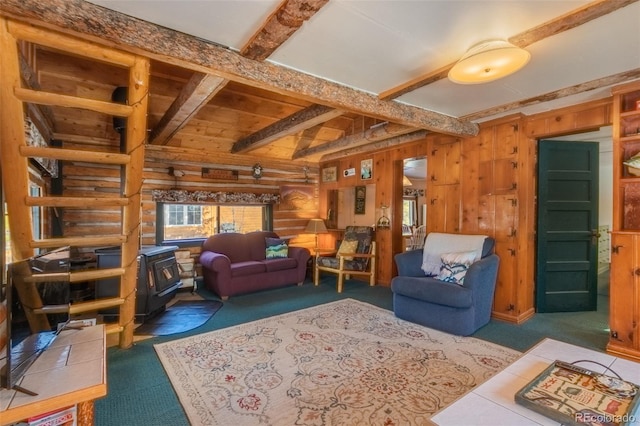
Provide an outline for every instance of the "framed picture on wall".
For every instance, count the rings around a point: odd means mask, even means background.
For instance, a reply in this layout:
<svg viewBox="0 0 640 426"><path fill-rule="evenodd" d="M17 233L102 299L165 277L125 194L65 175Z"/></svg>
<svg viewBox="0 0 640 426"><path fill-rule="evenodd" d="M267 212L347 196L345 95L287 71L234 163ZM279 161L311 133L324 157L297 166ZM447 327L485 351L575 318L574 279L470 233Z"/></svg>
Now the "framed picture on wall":
<svg viewBox="0 0 640 426"><path fill-rule="evenodd" d="M355 214L365 214L366 198L366 186L355 186L355 208L354 210Z"/></svg>
<svg viewBox="0 0 640 426"><path fill-rule="evenodd" d="M336 165L331 167L327 167L322 169L322 182L336 182L337 180L337 169Z"/></svg>
<svg viewBox="0 0 640 426"><path fill-rule="evenodd" d="M372 170L373 164L372 159L361 160L361 179L365 180L372 179L373 173L373 168Z"/></svg>

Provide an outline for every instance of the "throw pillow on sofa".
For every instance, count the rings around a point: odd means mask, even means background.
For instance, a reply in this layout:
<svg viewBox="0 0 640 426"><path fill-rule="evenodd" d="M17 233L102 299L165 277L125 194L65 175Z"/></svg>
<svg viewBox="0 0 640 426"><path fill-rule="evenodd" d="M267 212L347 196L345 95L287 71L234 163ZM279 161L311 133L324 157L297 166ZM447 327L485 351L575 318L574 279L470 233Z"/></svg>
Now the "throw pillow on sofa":
<svg viewBox="0 0 640 426"><path fill-rule="evenodd" d="M338 251L338 254L343 255L341 254L348 253L356 253L358 242L357 240L343 240ZM348 261L353 260L353 256L345 256L344 258Z"/></svg>
<svg viewBox="0 0 640 426"><path fill-rule="evenodd" d="M287 258L288 256L288 246L286 240L277 238L272 238L268 237L265 238L266 244L266 251L265 255L266 259Z"/></svg>
<svg viewBox="0 0 640 426"><path fill-rule="evenodd" d="M435 278L442 281L454 283L462 285L467 271L476 258L476 251L468 251L466 252L443 253L441 257L440 273Z"/></svg>

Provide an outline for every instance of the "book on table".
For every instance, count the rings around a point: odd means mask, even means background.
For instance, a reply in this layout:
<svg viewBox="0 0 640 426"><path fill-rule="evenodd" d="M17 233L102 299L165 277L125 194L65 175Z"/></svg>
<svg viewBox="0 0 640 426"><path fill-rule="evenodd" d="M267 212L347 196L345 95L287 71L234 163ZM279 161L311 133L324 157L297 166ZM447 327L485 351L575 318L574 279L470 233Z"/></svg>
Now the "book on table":
<svg viewBox="0 0 640 426"><path fill-rule="evenodd" d="M572 363L560 361L555 361L534 379L526 385L515 394L515 402L561 423L567 425L580 426L585 424L613 426L617 425L624 426L629 424L640 416L638 412L639 398L639 386L614 375L599 373Z"/></svg>

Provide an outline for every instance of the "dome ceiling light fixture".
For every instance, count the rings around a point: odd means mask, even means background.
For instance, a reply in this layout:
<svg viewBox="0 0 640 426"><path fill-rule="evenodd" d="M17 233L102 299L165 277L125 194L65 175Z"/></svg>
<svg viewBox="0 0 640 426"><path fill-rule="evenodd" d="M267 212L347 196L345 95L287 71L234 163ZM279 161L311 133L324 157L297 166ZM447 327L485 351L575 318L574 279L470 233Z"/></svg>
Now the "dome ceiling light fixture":
<svg viewBox="0 0 640 426"><path fill-rule="evenodd" d="M528 63L531 55L527 50L518 47L504 40L496 39L481 42L471 47L463 56L451 69L448 74L448 77L452 82L460 84L477 84L489 82L502 78L518 71Z"/></svg>

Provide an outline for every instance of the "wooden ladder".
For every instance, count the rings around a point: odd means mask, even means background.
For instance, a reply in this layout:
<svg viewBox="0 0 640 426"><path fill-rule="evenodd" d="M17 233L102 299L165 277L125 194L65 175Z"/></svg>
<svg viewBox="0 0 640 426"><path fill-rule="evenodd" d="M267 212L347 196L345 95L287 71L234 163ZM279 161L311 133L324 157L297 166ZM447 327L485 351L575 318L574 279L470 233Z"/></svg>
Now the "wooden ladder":
<svg viewBox="0 0 640 426"><path fill-rule="evenodd" d="M90 280L120 277L119 296L71 304L69 308L70 315L102 309L118 307L118 323L107 325L107 333L118 333L120 348L129 348L133 342L138 253L140 237L141 193L144 160L149 79L149 63L148 59L78 39L72 36L42 29L9 19L0 18L0 148L0 161L14 257L18 260L33 257L35 248L50 249L68 246L79 248L116 245L121 247L121 267L114 268L32 276L26 281L64 281L75 283ZM52 93L23 86L22 82L18 42L26 42L128 69L128 104L124 104ZM78 108L126 118L125 142L119 153L45 147L28 146L25 137L25 114L27 103L32 104ZM91 198L58 196L29 197L29 160L34 157L58 160L117 165L121 167L121 195ZM106 235L34 239L31 220L31 210L33 206L64 208L69 207L97 208L106 207L120 208L121 213L121 232L116 235ZM41 303L30 313L32 317L44 316L47 310Z"/></svg>

